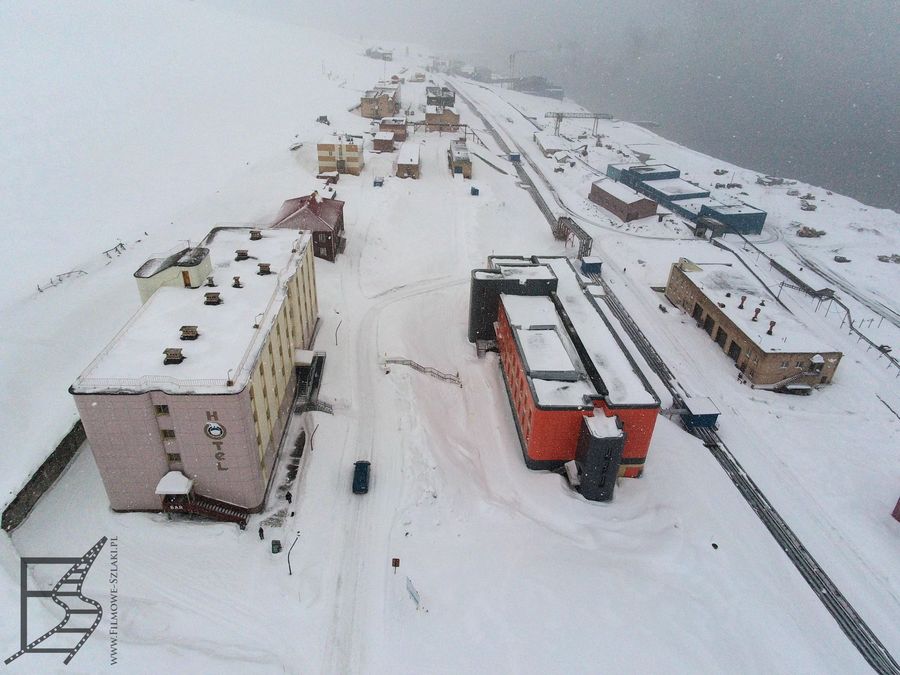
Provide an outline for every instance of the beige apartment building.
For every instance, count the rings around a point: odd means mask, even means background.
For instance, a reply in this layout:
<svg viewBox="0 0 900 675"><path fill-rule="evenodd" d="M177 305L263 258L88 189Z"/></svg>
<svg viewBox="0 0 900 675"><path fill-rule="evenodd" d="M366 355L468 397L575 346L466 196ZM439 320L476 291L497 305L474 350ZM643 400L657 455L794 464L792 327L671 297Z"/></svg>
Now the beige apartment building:
<svg viewBox="0 0 900 675"><path fill-rule="evenodd" d="M259 230L243 227L220 227L214 229L189 255L205 261L213 273L202 286L187 286L181 276L169 272L186 258L183 252L142 268L139 285L157 276L168 280L157 288L134 315L70 387L113 510L182 511L230 520L227 513L259 510L263 506L295 392L297 365L307 362L317 322L316 282L310 236L287 230Z"/></svg>
<svg viewBox="0 0 900 675"><path fill-rule="evenodd" d="M360 175L364 166L364 156L362 140L345 134L334 136L328 136L317 144L318 165L320 174L335 171L342 173L354 175Z"/></svg>

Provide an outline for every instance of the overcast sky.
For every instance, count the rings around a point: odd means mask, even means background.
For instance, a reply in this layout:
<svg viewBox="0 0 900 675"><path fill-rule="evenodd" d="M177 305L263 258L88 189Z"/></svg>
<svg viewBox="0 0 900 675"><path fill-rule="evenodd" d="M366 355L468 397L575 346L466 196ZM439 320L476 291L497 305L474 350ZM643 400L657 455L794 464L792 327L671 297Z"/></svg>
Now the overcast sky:
<svg viewBox="0 0 900 675"><path fill-rule="evenodd" d="M781 1L673 0L590 1L486 0L365 2L361 0L206 0L247 12L320 27L376 44L380 41L415 41L440 54L461 56L472 62L491 65L505 73L507 55L514 50L533 50L517 56L518 71L547 75L565 87L568 96L589 107L628 119L651 119L661 123L660 133L694 148L752 168L797 177L853 195L872 204L900 208L898 159L900 126L900 0Z"/></svg>

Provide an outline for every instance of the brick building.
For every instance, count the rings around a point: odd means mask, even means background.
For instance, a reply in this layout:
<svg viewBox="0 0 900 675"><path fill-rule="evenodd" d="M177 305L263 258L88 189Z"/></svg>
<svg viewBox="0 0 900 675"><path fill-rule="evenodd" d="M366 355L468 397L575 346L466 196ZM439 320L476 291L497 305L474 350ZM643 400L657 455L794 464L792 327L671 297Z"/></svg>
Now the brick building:
<svg viewBox="0 0 900 675"><path fill-rule="evenodd" d="M400 110L399 85L388 83L380 83L372 89L365 92L360 99L360 116L371 119L380 119L394 115Z"/></svg>
<svg viewBox="0 0 900 675"><path fill-rule="evenodd" d="M465 140L452 141L448 150L448 163L451 173L455 175L462 175L463 178L472 178L472 163Z"/></svg>
<svg viewBox="0 0 900 675"><path fill-rule="evenodd" d="M285 201L276 217L269 227L277 229L291 229L311 233L314 256L326 260L334 262L338 254L344 251L346 244L344 233L343 201L321 197L317 190L308 195L291 199Z"/></svg>
<svg viewBox="0 0 900 675"><path fill-rule="evenodd" d="M379 121L379 132L392 132L394 135L394 140L401 143L407 139L407 122L405 117L385 117Z"/></svg>
<svg viewBox="0 0 900 675"><path fill-rule="evenodd" d="M831 382L843 354L820 340L776 299L756 278L731 257L697 264L683 258L672 266L665 292L667 299L688 313L734 363L748 381L758 388L798 390ZM717 258L713 253L704 259Z"/></svg>
<svg viewBox="0 0 900 675"><path fill-rule="evenodd" d="M247 511L262 509L293 399L296 380L294 351L311 346L317 321L316 287L310 236L288 231L222 227L213 229L197 248L207 250L216 278L200 288L185 287L177 277L158 288L70 387L112 508L117 511L143 510L199 513L224 520L245 521Z"/></svg>
<svg viewBox="0 0 900 675"><path fill-rule="evenodd" d="M394 133L389 131L380 131L375 134L373 140L373 150L376 152L392 152L395 148L394 144L395 140Z"/></svg>
<svg viewBox="0 0 900 675"><path fill-rule="evenodd" d="M460 119L458 112L453 107L426 106L425 115L426 131L453 132L458 131Z"/></svg>
<svg viewBox="0 0 900 675"><path fill-rule="evenodd" d="M412 178L416 179L420 177L420 144L413 141L407 141L401 145L398 151L396 175L402 178Z"/></svg>
<svg viewBox="0 0 900 675"><path fill-rule="evenodd" d="M608 178L603 178L593 183L588 197L590 201L600 206L618 217L625 222L650 216L656 213L656 202L638 193L624 184L616 182Z"/></svg>

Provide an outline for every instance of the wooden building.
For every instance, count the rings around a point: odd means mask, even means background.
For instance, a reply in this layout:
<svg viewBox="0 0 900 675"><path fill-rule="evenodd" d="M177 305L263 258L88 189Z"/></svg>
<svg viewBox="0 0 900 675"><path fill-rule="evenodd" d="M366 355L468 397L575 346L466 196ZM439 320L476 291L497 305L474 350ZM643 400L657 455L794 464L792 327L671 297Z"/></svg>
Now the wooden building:
<svg viewBox="0 0 900 675"><path fill-rule="evenodd" d="M412 141L406 141L400 147L398 153L396 176L403 178L411 178L418 179L420 176L420 144Z"/></svg>
<svg viewBox="0 0 900 675"><path fill-rule="evenodd" d="M425 115L426 131L453 132L458 131L460 118L458 113L454 108L450 107L432 106L426 106Z"/></svg>
<svg viewBox="0 0 900 675"><path fill-rule="evenodd" d="M672 265L665 292L667 299L690 315L732 361L745 379L756 387L796 392L831 382L842 355L817 337L776 299L761 282L732 257L724 256L719 260L711 253L701 265L684 258Z"/></svg>
<svg viewBox="0 0 900 675"><path fill-rule="evenodd" d="M394 149L394 145L395 137L393 132L389 131L379 131L374 135L373 144L373 150L377 152L392 152Z"/></svg>
<svg viewBox="0 0 900 675"><path fill-rule="evenodd" d="M458 140L451 142L448 151L448 163L451 173L455 175L462 175L463 178L471 178L472 174L472 162L465 141Z"/></svg>
<svg viewBox="0 0 900 675"><path fill-rule="evenodd" d="M650 216L656 213L656 202L640 194L631 188L608 178L603 178L593 183L588 197L590 201L612 213L625 222Z"/></svg>
<svg viewBox="0 0 900 675"><path fill-rule="evenodd" d="M407 121L405 117L385 117L380 120L379 125L379 131L384 132L392 132L394 135L394 140L401 143L407 139Z"/></svg>
<svg viewBox="0 0 900 675"><path fill-rule="evenodd" d="M315 190L310 195L286 200L269 228L279 229L294 229L312 234L313 253L315 257L333 262L338 254L344 251L346 243L344 235L344 220L343 216L344 202L336 199L321 198Z"/></svg>
<svg viewBox="0 0 900 675"><path fill-rule="evenodd" d="M359 175L364 165L364 154L361 139L345 134L334 136L329 136L318 143L317 148L319 173L324 174L335 171L346 174Z"/></svg>

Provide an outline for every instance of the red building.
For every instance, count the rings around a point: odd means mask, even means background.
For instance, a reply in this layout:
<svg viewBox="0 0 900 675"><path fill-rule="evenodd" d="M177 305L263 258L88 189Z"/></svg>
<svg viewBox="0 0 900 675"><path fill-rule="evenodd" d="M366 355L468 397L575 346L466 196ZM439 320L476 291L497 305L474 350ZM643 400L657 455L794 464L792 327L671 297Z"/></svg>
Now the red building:
<svg viewBox="0 0 900 675"><path fill-rule="evenodd" d="M625 185L608 178L603 178L592 184L588 199L626 222L655 215L657 206L656 202Z"/></svg>
<svg viewBox="0 0 900 675"><path fill-rule="evenodd" d="M345 246L343 210L345 202L335 199L321 198L315 190L310 195L286 200L270 227L277 228L296 229L312 233L313 252L315 256L333 262L338 254L344 251Z"/></svg>
<svg viewBox="0 0 900 675"><path fill-rule="evenodd" d="M574 459L589 481L582 477L582 492L588 498L611 499L615 476L639 477L643 470L660 405L646 377L593 294L592 284L580 276L567 258L536 258L520 263L518 275L533 278L549 268L556 277L556 288L543 295L509 293L509 285L500 293L496 322L496 345L499 352L502 372L527 466L534 469L555 469ZM502 272L511 259L492 259L492 272ZM591 498L586 489L598 495Z"/></svg>

